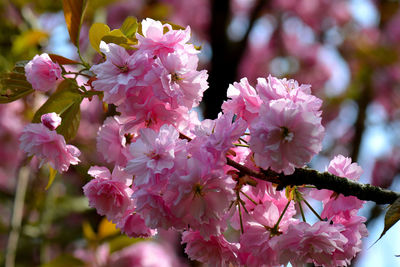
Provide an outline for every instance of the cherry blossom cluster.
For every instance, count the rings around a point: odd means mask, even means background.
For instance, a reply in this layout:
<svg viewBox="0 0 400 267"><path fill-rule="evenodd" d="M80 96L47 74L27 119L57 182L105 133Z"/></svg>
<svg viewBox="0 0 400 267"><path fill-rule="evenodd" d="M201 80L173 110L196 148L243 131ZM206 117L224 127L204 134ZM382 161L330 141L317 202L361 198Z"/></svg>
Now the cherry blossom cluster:
<svg viewBox="0 0 400 267"><path fill-rule="evenodd" d="M94 178L83 187L84 193L98 213L115 223L120 230L130 237L153 237L159 229L172 229L183 232L182 241L190 258L216 266L278 266L290 263L297 267L309 262L321 266L347 266L361 249L361 239L368 234L364 224L365 219L356 214L364 203L354 197L345 197L331 191L299 186L286 188L286 192L278 191L273 183L259 180L228 165L227 157L251 170L269 169L287 175L304 166L321 150L324 128L321 123L321 100L311 94L311 85L299 85L297 81L271 77L258 79L255 88L244 78L228 88L228 100L222 106L223 111L217 119L200 121L192 108L197 107L207 86L207 71L198 69L198 52L190 42L190 28L175 30L171 25L148 19L141 21L141 34L135 34L139 44L131 51L115 44L101 43L100 48L106 60L90 68L95 76L91 84L94 90L103 92L105 102L116 106L120 115L107 118L97 133L97 149L106 162L114 165L112 172L104 166L92 166L88 173ZM77 150L70 146L54 130L59 122L53 113L42 116L42 124L31 124L26 127L21 138L21 147L30 155L34 155L61 171L67 171L69 164L77 164ZM361 168L349 158L339 155L330 162L327 171L344 179L358 180L362 172ZM311 199L322 201L323 209L320 216L307 201ZM316 223L308 223L302 206L307 206L315 216ZM39 71L33 62L26 72Z"/></svg>
<svg viewBox="0 0 400 267"><path fill-rule="evenodd" d="M41 116L41 123L32 123L27 125L22 131L20 138L20 148L30 156L36 156L40 161L40 167L45 163L49 163L52 168L61 172L68 171L70 164L75 165L79 163L80 150L76 147L72 145L67 145L64 137L56 132L55 130L61 123L61 118L54 112L52 113L48 113Z"/></svg>

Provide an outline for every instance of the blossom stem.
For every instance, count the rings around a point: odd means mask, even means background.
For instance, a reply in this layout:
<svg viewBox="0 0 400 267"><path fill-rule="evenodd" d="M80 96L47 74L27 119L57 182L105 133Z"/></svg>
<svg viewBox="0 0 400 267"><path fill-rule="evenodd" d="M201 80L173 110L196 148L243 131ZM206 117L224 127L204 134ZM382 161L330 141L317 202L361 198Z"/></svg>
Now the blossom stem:
<svg viewBox="0 0 400 267"><path fill-rule="evenodd" d="M240 223L241 231L242 235L244 232L244 230L242 218L242 214L241 209L240 202L238 202L238 210Z"/></svg>
<svg viewBox="0 0 400 267"><path fill-rule="evenodd" d="M305 219L304 211L300 200L299 202L296 203L298 203L301 215L303 221L306 222L306 217Z"/></svg>
<svg viewBox="0 0 400 267"><path fill-rule="evenodd" d="M249 145L245 144L238 143L234 143L233 145L239 147L249 147Z"/></svg>
<svg viewBox="0 0 400 267"><path fill-rule="evenodd" d="M320 221L324 221L323 220L320 216L312 207L304 198L303 200L308 207Z"/></svg>
<svg viewBox="0 0 400 267"><path fill-rule="evenodd" d="M240 191L240 193L241 193L254 204L257 205L258 203L245 193L246 192Z"/></svg>
<svg viewBox="0 0 400 267"><path fill-rule="evenodd" d="M288 207L291 201L292 200L288 200L288 201L278 220L276 224L275 224L273 228L274 230L278 230L278 227L284 215L285 214Z"/></svg>

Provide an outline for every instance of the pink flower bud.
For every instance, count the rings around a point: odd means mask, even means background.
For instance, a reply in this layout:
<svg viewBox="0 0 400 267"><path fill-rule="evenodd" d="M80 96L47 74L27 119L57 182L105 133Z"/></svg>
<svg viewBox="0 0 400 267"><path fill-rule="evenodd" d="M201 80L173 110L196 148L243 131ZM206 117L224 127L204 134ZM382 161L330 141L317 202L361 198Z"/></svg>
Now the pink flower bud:
<svg viewBox="0 0 400 267"><path fill-rule="evenodd" d="M61 117L56 114L57 113L52 112L52 113L43 114L41 117L41 121L43 125L47 127L47 128L51 130L55 130L61 123Z"/></svg>

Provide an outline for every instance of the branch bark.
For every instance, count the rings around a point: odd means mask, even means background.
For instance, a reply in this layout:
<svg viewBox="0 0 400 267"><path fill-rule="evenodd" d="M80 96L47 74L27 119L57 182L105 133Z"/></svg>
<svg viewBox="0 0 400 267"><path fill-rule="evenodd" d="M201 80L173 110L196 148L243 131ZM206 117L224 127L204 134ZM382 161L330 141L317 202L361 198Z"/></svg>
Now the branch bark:
<svg viewBox="0 0 400 267"><path fill-rule="evenodd" d="M235 168L244 174L266 181L271 182L278 185L276 189L281 190L288 186L313 185L318 189L327 189L344 195L345 196L354 196L361 200L372 201L378 204L392 204L396 199L400 197L400 194L396 192L367 184L360 183L325 172L318 172L318 171L306 168L296 168L295 172L290 175L286 175L269 170L261 170L260 172L256 172L228 158L227 159L227 164Z"/></svg>

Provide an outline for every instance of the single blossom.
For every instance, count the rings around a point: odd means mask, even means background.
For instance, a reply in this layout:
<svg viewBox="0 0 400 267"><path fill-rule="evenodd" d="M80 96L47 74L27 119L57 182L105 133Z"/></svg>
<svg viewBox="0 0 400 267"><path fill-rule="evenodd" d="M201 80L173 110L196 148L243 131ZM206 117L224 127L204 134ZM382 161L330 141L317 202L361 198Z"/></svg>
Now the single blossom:
<svg viewBox="0 0 400 267"><path fill-rule="evenodd" d="M48 54L44 53L45 54L37 55L30 61L25 65L25 74L28 82L32 85L33 89L38 90L36 91L46 92L54 88L59 80L62 79L61 72L62 72L60 66L52 61Z"/></svg>
<svg viewBox="0 0 400 267"><path fill-rule="evenodd" d="M182 235L182 244L186 244L185 252L187 253L190 259L208 263L209 266L222 267L228 267L232 263L235 267L238 263L237 257L238 251L238 244L231 243L226 240L223 235L211 236L209 240L205 240L199 232L195 231L185 231Z"/></svg>
<svg viewBox="0 0 400 267"><path fill-rule="evenodd" d="M130 237L149 237L154 236L157 232L157 231L146 226L145 222L141 215L137 214L134 209L130 209L132 210L127 210L123 216L124 217L122 217L116 221L117 226L121 231L123 233Z"/></svg>
<svg viewBox="0 0 400 267"><path fill-rule="evenodd" d="M89 169L88 173L95 177L84 186L83 189L85 195L89 200L89 205L97 210L98 214L106 216L109 220L118 221L121 217L125 215L125 212L133 207L133 202L131 198L133 191L124 183L120 181L112 179L112 178L103 167L94 166Z"/></svg>
<svg viewBox="0 0 400 267"><path fill-rule="evenodd" d="M122 130L123 126L118 117L110 117L105 120L103 124L99 129L97 135L97 147L96 145L97 150L104 159L109 163L114 163L120 166L125 166L127 162L129 151L128 147L131 137L128 133L126 136Z"/></svg>
<svg viewBox="0 0 400 267"><path fill-rule="evenodd" d="M131 55L122 47L113 43L107 44L101 41L100 46L101 51L105 54L107 58L105 62L92 66L91 70L96 74L96 80L92 82L94 89L100 91L104 91L104 102L120 105L124 101L127 95L128 91L140 91L143 85L141 83L145 74L151 68L152 61L146 54L138 52Z"/></svg>
<svg viewBox="0 0 400 267"><path fill-rule="evenodd" d="M235 184L231 177L225 175L221 172L216 171L208 173L197 160L192 158L188 160L187 169L188 175L175 174L170 178L167 190L164 195L165 202L169 205L173 214L187 225L195 229L199 229L202 224L210 224L215 225L214 233L218 233L220 224L216 223L221 220L228 209L235 196L233 189Z"/></svg>
<svg viewBox="0 0 400 267"><path fill-rule="evenodd" d="M202 98L204 92L208 87L208 83L207 81L208 75L206 70L196 71L198 59L197 55L189 54L182 50L179 50L172 53L162 55L157 59L151 71L149 71L144 80L151 85L155 96L161 100L170 103L172 108L176 108L180 106L184 106L189 109L190 109L198 105Z"/></svg>
<svg viewBox="0 0 400 267"><path fill-rule="evenodd" d="M224 113L231 111L248 122L249 123L258 116L258 114L262 101L254 88L248 82L247 78L242 78L239 83L235 82L233 85L229 85L227 92L227 97L231 99L224 102L222 106Z"/></svg>
<svg viewBox="0 0 400 267"><path fill-rule="evenodd" d="M256 89L260 96L263 101L268 102L272 100L283 99L288 99L294 102L299 104L304 105L307 110L314 112L319 116L321 113L320 109L322 104L322 100L312 95L311 94L311 85L305 84L299 85L297 81L292 79L288 80L286 78L282 79L279 79L270 75L267 79L263 78L258 78L257 81Z"/></svg>
<svg viewBox="0 0 400 267"><path fill-rule="evenodd" d="M337 252L344 252L344 248L348 240L341 232L343 230L343 226L339 224L331 224L328 222L320 221L312 225L304 222L300 222L297 224L291 224L286 232L275 239L272 245L273 249L278 253L277 257L280 264L286 265L290 262L294 267L303 266L307 263L313 263L319 266L329 266L327 267L339 266L338 263L333 260L332 256Z"/></svg>
<svg viewBox="0 0 400 267"><path fill-rule="evenodd" d="M306 109L301 105L293 102L287 99L272 100L268 104L261 105L259 115L252 123L250 127L251 138L250 141L250 147L254 153L254 159L256 164L262 168L266 169L270 168L275 171L279 172L283 171L286 175L293 173L296 167L302 167L311 160L311 158L321 150L324 133L324 128L321 124L321 118L314 113Z"/></svg>
<svg viewBox="0 0 400 267"><path fill-rule="evenodd" d="M184 30L173 30L171 25L167 24L163 24L159 21L148 18L141 21L143 36L137 33L136 36L139 42L138 48L151 54L151 56L158 56L163 54L172 53L176 50L182 49L189 53L196 54L198 53L192 44L187 44L190 38L190 27L188 27Z"/></svg>
<svg viewBox="0 0 400 267"><path fill-rule="evenodd" d="M130 150L132 158L127 164L126 169L127 172L133 174L135 178L134 182L136 186L156 182L150 177L154 177L154 174L164 175L168 172L172 171L175 165L176 158L179 157L178 153L184 152L186 141L179 139L179 134L173 126L169 125L163 125L160 129L158 133L151 129L140 129L140 136L136 141L130 145Z"/></svg>

